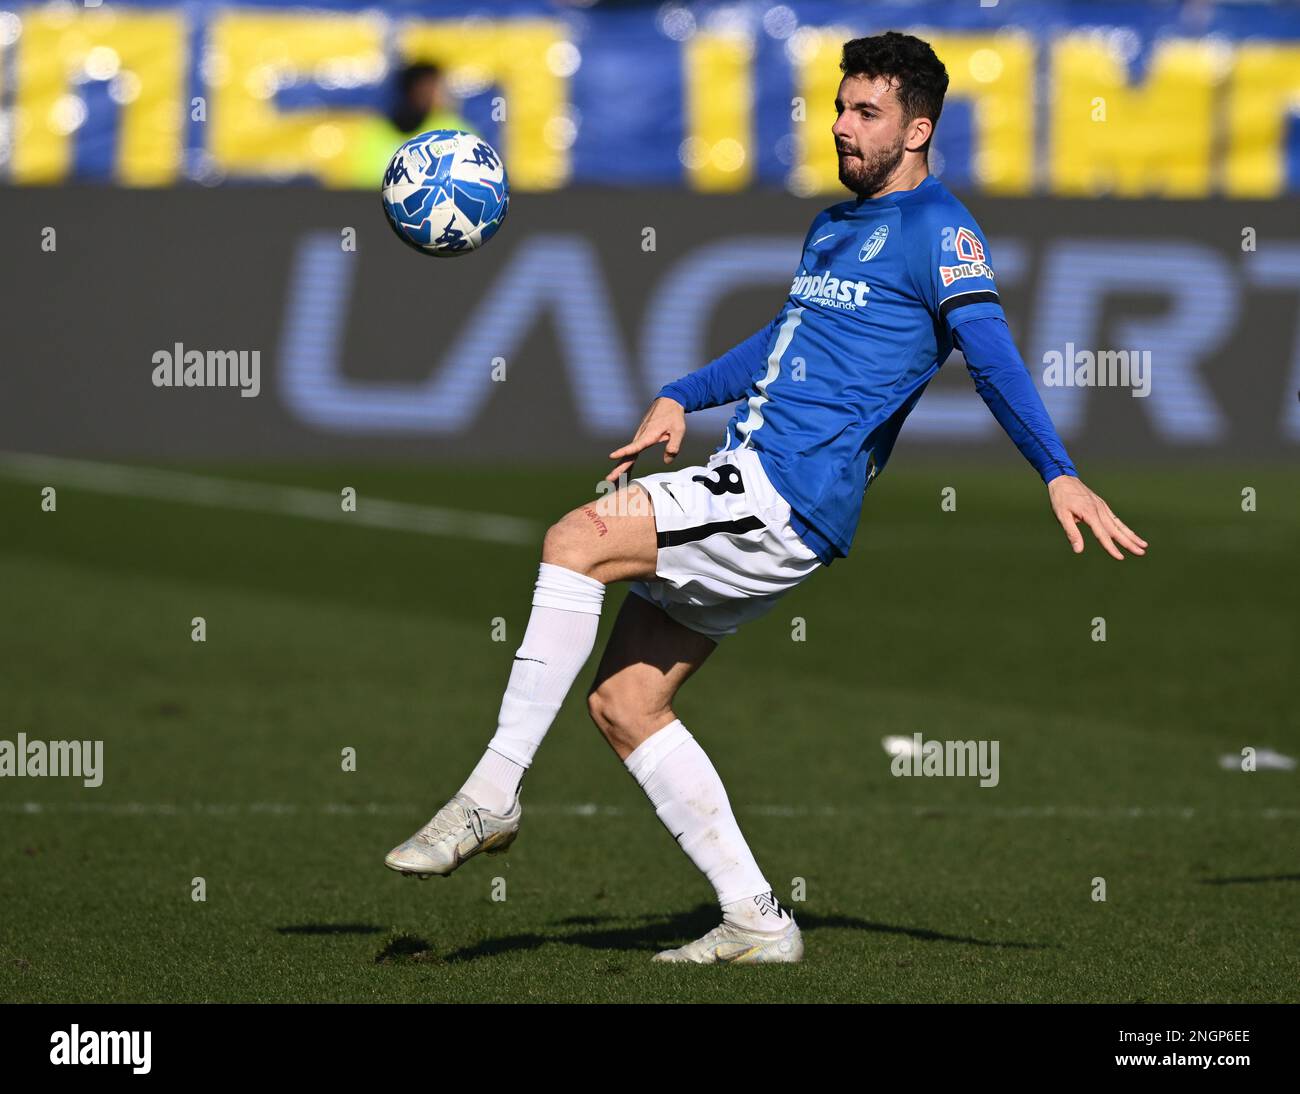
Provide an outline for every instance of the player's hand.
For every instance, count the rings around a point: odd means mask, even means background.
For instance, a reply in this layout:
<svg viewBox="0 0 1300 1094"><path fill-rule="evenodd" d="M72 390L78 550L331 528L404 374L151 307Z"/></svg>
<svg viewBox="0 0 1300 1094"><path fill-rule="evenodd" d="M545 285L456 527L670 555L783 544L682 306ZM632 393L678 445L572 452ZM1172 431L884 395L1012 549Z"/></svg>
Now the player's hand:
<svg viewBox="0 0 1300 1094"><path fill-rule="evenodd" d="M1084 550L1084 538L1077 525L1080 520L1086 523L1102 546L1117 560L1125 559L1121 547L1138 556L1144 555L1148 544L1117 517L1103 499L1092 491L1077 476L1061 475L1048 482L1049 496L1054 513L1064 529L1075 554Z"/></svg>
<svg viewBox="0 0 1300 1094"><path fill-rule="evenodd" d="M671 463L678 453L685 433L685 411L681 403L663 396L654 401L629 444L610 453L610 459L622 460L603 480L615 482L634 465L637 455L646 449L660 443L665 443L664 462Z"/></svg>

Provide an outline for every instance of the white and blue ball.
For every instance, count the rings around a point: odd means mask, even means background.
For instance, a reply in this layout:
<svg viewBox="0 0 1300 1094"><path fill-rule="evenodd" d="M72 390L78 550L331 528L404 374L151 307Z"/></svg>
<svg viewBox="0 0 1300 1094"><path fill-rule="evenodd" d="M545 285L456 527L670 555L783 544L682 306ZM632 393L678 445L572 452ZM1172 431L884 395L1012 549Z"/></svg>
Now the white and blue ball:
<svg viewBox="0 0 1300 1094"><path fill-rule="evenodd" d="M382 201L390 224L403 241L425 254L452 258L478 249L495 235L507 214L510 189L503 160L492 146L475 134L459 130L433 130L409 139L395 152L388 165L382 185Z"/></svg>

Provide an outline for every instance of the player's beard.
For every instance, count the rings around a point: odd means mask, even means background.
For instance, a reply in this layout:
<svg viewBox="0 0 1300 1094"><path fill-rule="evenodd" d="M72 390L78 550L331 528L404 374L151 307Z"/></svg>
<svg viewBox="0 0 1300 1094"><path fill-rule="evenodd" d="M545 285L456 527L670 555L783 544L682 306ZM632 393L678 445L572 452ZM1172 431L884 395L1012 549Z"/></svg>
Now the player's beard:
<svg viewBox="0 0 1300 1094"><path fill-rule="evenodd" d="M868 157L861 158L852 156L838 155L839 180L844 186L864 198L869 198L882 189L901 162L905 151L905 135L900 133L896 142L890 146L875 152Z"/></svg>

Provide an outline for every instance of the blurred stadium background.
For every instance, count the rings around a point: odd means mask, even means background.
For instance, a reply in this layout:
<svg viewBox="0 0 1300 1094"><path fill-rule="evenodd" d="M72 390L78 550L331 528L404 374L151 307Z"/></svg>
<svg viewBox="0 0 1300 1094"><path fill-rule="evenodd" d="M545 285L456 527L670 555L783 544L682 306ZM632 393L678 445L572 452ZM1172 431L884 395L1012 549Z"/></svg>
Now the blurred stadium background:
<svg viewBox="0 0 1300 1094"><path fill-rule="evenodd" d="M700 365L771 319L789 282L793 249L814 212L840 196L830 131L842 41L894 25L925 32L952 77L932 167L983 222L1026 361L1066 347L1150 350L1156 381L1147 400L1119 390L1044 389L1051 410L1082 459L1095 453L1280 455L1300 443L1300 345L1295 320L1300 254L1293 231L1300 176L1300 10L1285 4L840 3L651 5L624 3L364 4L340 1L315 7L207 2L22 6L0 13L0 167L13 185L0 211L11 263L10 395L0 412L8 447L120 455L504 454L537 458L584 457L628 432L661 382ZM376 194L387 157L408 132L459 120L503 151L514 191L510 228L486 253L451 268L402 253L384 227ZM131 382L157 348L259 348L265 391L259 399L193 398ZM907 448L1007 447L959 369L948 370L926 396L903 437ZM541 445L527 428L541 409L555 428ZM500 356L513 383L493 382L490 361ZM55 228L56 254L42 248L45 226Z"/></svg>
<svg viewBox="0 0 1300 1094"><path fill-rule="evenodd" d="M1297 850L1295 679L1296 446L1300 443L1300 8L1287 2L1078 3L1055 0L734 3L111 0L0 3L0 222L4 358L0 424L0 656L7 676L0 737L105 739L106 784L4 779L0 993L15 999L333 998L1296 999L1293 901ZM1083 475L1154 547L1147 560L1069 559L1035 480L953 360L922 398L868 504L854 555L788 598L811 638L791 647L783 618L738 635L684 693L684 718L716 758L761 861L809 880L809 968L735 987L713 980L688 989L645 964L649 952L713 925L708 893L570 699L528 782L535 817L508 862L417 891L384 872L379 857L456 788L488 737L515 643L489 638L498 617L520 636L545 523L588 498L662 382L702 365L766 323L780 306L810 217L841 198L830 135L841 42L892 28L931 40L952 78L930 166L981 221L1019 347ZM503 152L513 188L507 223L483 252L446 263L408 252L386 228L377 192L386 157L405 136L437 124L472 128ZM1003 740L1000 789L890 778L880 738L913 733ZM153 354L174 347L260 351L261 393L153 387ZM1041 386L1044 355L1069 348L1151 352L1151 392ZM728 411L692 415L686 457L712 451ZM730 700L757 673L773 683L756 726ZM1247 746L1276 751L1275 769L1247 777L1220 766ZM522 899L487 903L488 877L505 870ZM188 884L201 874L216 895L197 915ZM1100 912L1087 885L1104 874L1116 895ZM358 489L357 520L338 512L342 487ZM344 746L359 748L358 771L339 773ZM1088 640L1096 616L1111 620L1105 645ZM947 485L959 488L957 514L938 507ZM195 616L208 619L208 642L190 642Z"/></svg>

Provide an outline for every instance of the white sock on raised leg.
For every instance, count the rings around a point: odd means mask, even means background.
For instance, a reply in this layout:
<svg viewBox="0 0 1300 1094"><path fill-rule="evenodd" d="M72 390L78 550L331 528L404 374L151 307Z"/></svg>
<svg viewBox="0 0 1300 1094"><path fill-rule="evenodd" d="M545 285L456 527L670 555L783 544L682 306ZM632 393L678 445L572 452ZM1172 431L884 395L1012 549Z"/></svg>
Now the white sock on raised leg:
<svg viewBox="0 0 1300 1094"><path fill-rule="evenodd" d="M510 811L524 776L573 683L594 646L606 586L600 581L560 566L543 562L540 566L527 628L515 657L499 712L497 729L485 753L461 790L480 804L497 813Z"/></svg>

